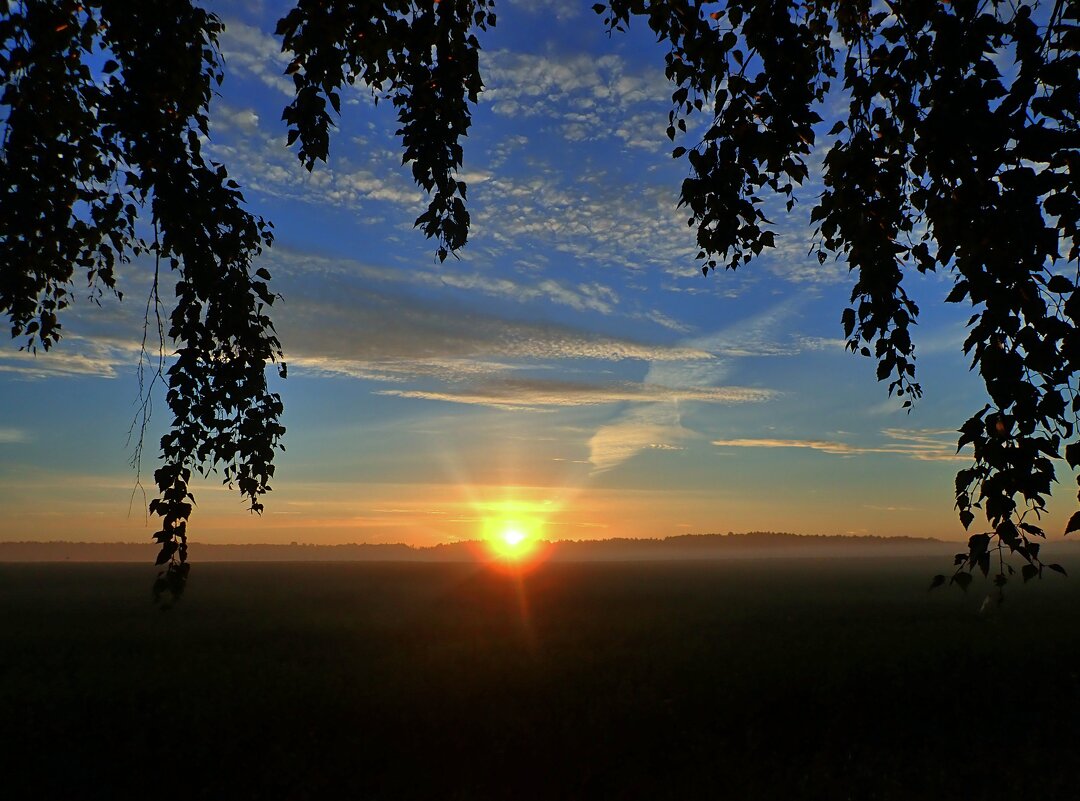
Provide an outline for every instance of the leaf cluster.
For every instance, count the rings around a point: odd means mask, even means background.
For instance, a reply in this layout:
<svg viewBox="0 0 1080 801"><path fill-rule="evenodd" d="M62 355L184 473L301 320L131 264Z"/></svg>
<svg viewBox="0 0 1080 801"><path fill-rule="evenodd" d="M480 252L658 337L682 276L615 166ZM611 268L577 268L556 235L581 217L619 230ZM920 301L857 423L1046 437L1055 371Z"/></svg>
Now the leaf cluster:
<svg viewBox="0 0 1080 801"><path fill-rule="evenodd" d="M282 37L283 50L293 55L285 73L292 76L296 93L281 115L288 126L288 144L298 143L297 156L308 170L328 157L333 119L327 107L340 114L342 86L359 83L370 90L376 103L388 99L397 111L403 165L409 165L415 182L431 196L428 207L414 222L436 244L440 262L465 245L471 219L465 207L467 184L456 176L464 155L459 139L466 136L471 123L470 103L476 103L483 87L478 62L480 47L476 34L497 24L492 0L379 0L372 2L328 2L324 0L300 0L277 24L276 33Z"/></svg>
<svg viewBox="0 0 1080 801"><path fill-rule="evenodd" d="M217 41L223 24L188 0L166 0L138 8L118 0L21 0L0 17L0 68L4 122L0 180L5 192L0 207L0 311L9 316L14 337L27 336L26 347L51 347L61 336L58 314L82 274L92 298L116 290L116 266L144 254L155 262L152 298L157 299L160 266L167 265L175 279L175 301L163 331L177 351L164 376L173 425L161 440L162 465L154 474L159 494L149 511L160 518L158 564L168 565L162 579L174 590L187 574L187 522L194 500L188 488L192 470L222 469L226 483L237 486L255 513L263 509L258 497L269 489L274 451L282 434L280 397L267 389L266 366L282 356L267 310L274 301L266 269L254 269L251 260L273 241L271 225L243 209L243 195L224 167L206 158L202 151L213 87L223 79ZM147 213L153 236L135 224L139 213Z"/></svg>
<svg viewBox="0 0 1080 801"><path fill-rule="evenodd" d="M972 537L961 565L986 571L991 547L1022 557L1024 578L1041 573L1035 526L1024 519L1044 513L1062 449L1075 435L1080 404L1075 381L1080 363L1080 301L1075 293L1080 272L1080 6L1060 0L1050 4L988 0L888 0L877 6L866 0L732 0L722 4L614 0L594 7L610 30L623 29L640 16L668 47L667 75L674 85L668 137L675 141L689 114L710 113L712 121L697 145L675 147L672 156L689 162L680 202L691 211L704 271L742 265L775 242L762 206L776 195L792 210L794 188L804 182L823 103L844 99L848 111L826 134L822 190L812 211L818 261L842 260L854 276L850 305L841 316L849 350L877 359L877 377L908 407L923 393L916 379L913 329L920 311L902 285L910 272L948 271L955 283L945 301L972 306L964 350L984 381L990 402L962 426L957 447L972 446L973 464L956 475L956 507L965 528L981 508L993 531ZM1070 468L1080 466L1076 442L1063 449ZM1080 528L1075 514L1065 532Z"/></svg>

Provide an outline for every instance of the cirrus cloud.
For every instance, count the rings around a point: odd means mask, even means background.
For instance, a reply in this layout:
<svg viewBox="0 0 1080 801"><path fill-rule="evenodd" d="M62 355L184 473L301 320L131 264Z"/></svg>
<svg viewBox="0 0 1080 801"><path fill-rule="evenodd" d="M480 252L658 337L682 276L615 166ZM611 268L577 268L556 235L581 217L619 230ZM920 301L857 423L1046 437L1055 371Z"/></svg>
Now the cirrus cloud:
<svg viewBox="0 0 1080 801"><path fill-rule="evenodd" d="M890 428L881 431L887 442L875 445L859 445L838 441L815 439L753 438L737 438L713 440L712 445L730 448L756 448L771 449L776 448L807 449L842 456L853 456L871 454L887 454L898 455L921 461L970 461L971 456L956 452L954 444L945 435L955 438L955 432L935 429L904 429Z"/></svg>
<svg viewBox="0 0 1080 801"><path fill-rule="evenodd" d="M620 403L641 403L696 402L728 404L761 402L772 399L777 393L772 390L742 387L675 388L644 383L618 382L607 384L595 384L564 381L521 379L508 379L475 385L461 390L428 391L418 390L381 390L377 394L417 399L433 400L506 409L540 409L552 407L587 406Z"/></svg>

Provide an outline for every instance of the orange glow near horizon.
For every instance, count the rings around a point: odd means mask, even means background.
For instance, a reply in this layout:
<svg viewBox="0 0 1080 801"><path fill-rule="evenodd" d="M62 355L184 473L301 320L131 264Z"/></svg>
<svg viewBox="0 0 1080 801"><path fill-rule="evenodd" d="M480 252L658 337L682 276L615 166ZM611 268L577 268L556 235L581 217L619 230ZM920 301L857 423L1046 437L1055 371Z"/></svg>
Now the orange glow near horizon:
<svg viewBox="0 0 1080 801"><path fill-rule="evenodd" d="M531 562L537 554L543 528L543 519L511 502L500 505L499 514L487 515L483 518L482 539L491 556L498 561L519 565Z"/></svg>
<svg viewBox="0 0 1080 801"><path fill-rule="evenodd" d="M537 521L493 520L485 524L484 540L493 555L503 560L521 561L534 552L538 543L537 531L540 525Z"/></svg>

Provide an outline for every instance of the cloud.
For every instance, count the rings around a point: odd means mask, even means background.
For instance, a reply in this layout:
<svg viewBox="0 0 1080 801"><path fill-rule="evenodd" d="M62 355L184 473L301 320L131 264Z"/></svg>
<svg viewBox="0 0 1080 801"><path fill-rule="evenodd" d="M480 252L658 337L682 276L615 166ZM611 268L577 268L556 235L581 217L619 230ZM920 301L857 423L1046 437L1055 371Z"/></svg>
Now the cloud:
<svg viewBox="0 0 1080 801"><path fill-rule="evenodd" d="M692 437L693 433L682 427L677 406L673 404L656 404L647 407L634 409L612 424L601 427L589 441L590 461L594 472L604 472L624 463L637 454L647 450L682 450L682 442Z"/></svg>
<svg viewBox="0 0 1080 801"><path fill-rule="evenodd" d="M714 357L704 350L678 345L660 345L601 335L568 326L523 322L446 302L436 304L403 294L379 291L368 282L365 289L352 288L344 279L320 281L328 297L297 296L285 285L287 300L274 315L290 362L316 370L372 377L377 374L401 376L436 374L447 378L513 369L514 364L527 363L532 366L568 360L589 360L609 362L644 361L652 363L710 361ZM295 286L299 292L309 281Z"/></svg>
<svg viewBox="0 0 1080 801"><path fill-rule="evenodd" d="M798 347L802 350L810 351L841 350L845 349L847 344L846 340L838 338L832 338L803 336L797 338Z"/></svg>
<svg viewBox="0 0 1080 801"><path fill-rule="evenodd" d="M227 130L235 130L250 135L258 131L260 124L260 118L253 108L237 108L224 103L217 103L214 109L214 120L217 127Z"/></svg>
<svg viewBox="0 0 1080 801"><path fill-rule="evenodd" d="M689 326L657 310L650 310L633 316L638 318L650 321L669 330L681 333L686 333L690 331Z"/></svg>
<svg viewBox="0 0 1080 801"><path fill-rule="evenodd" d="M836 455L847 456L870 454L895 454L922 461L970 461L970 456L956 453L955 441L950 442L945 435L955 438L955 431L886 429L881 432L889 442L880 445L868 446L855 445L844 442L810 439L744 438L714 440L712 444L722 447L739 448L787 448L808 449Z"/></svg>
<svg viewBox="0 0 1080 801"><path fill-rule="evenodd" d="M717 387L694 389L683 389L628 382L614 382L607 384L592 384L553 380L505 379L476 385L462 390L431 391L413 390L381 390L377 394L418 399L435 400L505 409L539 409L549 407L588 406L628 402L635 403L682 402L692 401L723 404L757 402L771 399L776 393L769 390L739 387Z"/></svg>
<svg viewBox="0 0 1080 801"><path fill-rule="evenodd" d="M30 438L26 431L21 429L10 427L0 427L0 444L12 444L28 442Z"/></svg>
<svg viewBox="0 0 1080 801"><path fill-rule="evenodd" d="M785 301L752 316L741 319L712 333L684 340L680 345L710 353L714 358L707 360L668 360L651 362L644 381L648 385L679 388L671 397L656 397L650 406L630 409L614 420L598 429L590 442L591 460L597 472L611 469L647 449L676 447L678 443L703 438L703 434L683 426L679 402L692 398L693 393L724 387L728 380L734 358L783 356L797 354L801 348L794 342L778 343L777 330L786 330L780 325L790 319L797 308L798 301ZM748 402L764 402L777 397L779 393L761 388Z"/></svg>
<svg viewBox="0 0 1080 801"><path fill-rule="evenodd" d="M670 99L671 86L660 69L633 70L621 57L612 54L596 57L581 53L547 55L496 50L481 52L481 72L487 85L480 101L490 103L497 115L554 118L569 123L583 123L600 135L610 133L617 126L602 123L616 119L616 114L639 104L668 104Z"/></svg>
<svg viewBox="0 0 1080 801"><path fill-rule="evenodd" d="M282 52L280 42L257 28L234 19L227 19L225 23L225 29L219 38L220 47L228 69L246 73L270 88L290 97L294 91L293 82L282 75L290 60L290 54Z"/></svg>
<svg viewBox="0 0 1080 801"><path fill-rule="evenodd" d="M209 151L218 159L227 164L231 175L244 187L278 198L347 208L369 214L377 210L378 202L386 202L415 212L420 209L424 196L395 165L400 164L400 154L384 149L355 147L349 152L362 155L365 162L358 164L339 156L332 157L330 164L323 164L309 173L285 144L284 131L263 126L255 109L235 107L223 102L217 102L211 118ZM410 223L413 219L408 212L401 219Z"/></svg>
<svg viewBox="0 0 1080 801"><path fill-rule="evenodd" d="M512 6L534 16L553 16L560 22L578 17L583 12L583 4L578 0L509 0Z"/></svg>
<svg viewBox="0 0 1080 801"><path fill-rule="evenodd" d="M882 430L882 434L896 443L895 449L889 452L905 453L919 460L970 461L972 456L962 453L957 453L956 443L958 439L958 432L950 429L917 429L887 428Z"/></svg>
<svg viewBox="0 0 1080 801"><path fill-rule="evenodd" d="M739 438L735 439L714 440L712 444L723 447L760 448L802 448L821 451L828 453L847 455L875 452L880 452L875 449L869 449L853 446L845 443L822 440L808 440L761 438Z"/></svg>
<svg viewBox="0 0 1080 801"><path fill-rule="evenodd" d="M345 377L379 382L400 384L422 378L432 378L446 382L459 382L527 369L527 365L463 358L430 359L412 358L377 360L362 360L324 356L294 355L287 357L287 362L294 371L298 368L309 375L327 377Z"/></svg>
<svg viewBox="0 0 1080 801"><path fill-rule="evenodd" d="M738 320L713 333L694 338L687 343L720 356L736 358L751 357L773 357L798 355L807 345L805 339L791 337L791 323L806 299L800 296L779 302L756 314Z"/></svg>
<svg viewBox="0 0 1080 801"><path fill-rule="evenodd" d="M670 145L665 130L667 126L667 119L665 114L657 114L655 109L650 108L649 110L628 115L618 121L612 133L624 142L627 147L645 150L660 151L666 150Z"/></svg>
<svg viewBox="0 0 1080 801"><path fill-rule="evenodd" d="M438 279L443 285L461 289L478 291L488 295L509 298L524 302L541 299L581 311L593 311L607 315L613 313L619 301L617 293L608 286L595 282L584 282L574 285L547 278L526 282L517 281L503 277L496 277L478 273L456 273L446 270L438 273Z"/></svg>
<svg viewBox="0 0 1080 801"><path fill-rule="evenodd" d="M628 186L623 180L598 172L560 174L556 169L541 165L522 175L497 175L470 194L474 219L472 242L476 248L489 248L496 253L533 250L582 264L599 265L639 271L651 265L676 275L688 275L698 269L694 257L697 251L694 231L687 228L685 213L677 208L677 188L667 182Z"/></svg>
<svg viewBox="0 0 1080 801"><path fill-rule="evenodd" d="M137 342L105 337L66 335L61 344L48 351L35 354L25 351L0 352L0 372L12 374L28 379L42 379L52 377L91 376L105 378L116 378L120 367L134 367L138 362L141 349Z"/></svg>

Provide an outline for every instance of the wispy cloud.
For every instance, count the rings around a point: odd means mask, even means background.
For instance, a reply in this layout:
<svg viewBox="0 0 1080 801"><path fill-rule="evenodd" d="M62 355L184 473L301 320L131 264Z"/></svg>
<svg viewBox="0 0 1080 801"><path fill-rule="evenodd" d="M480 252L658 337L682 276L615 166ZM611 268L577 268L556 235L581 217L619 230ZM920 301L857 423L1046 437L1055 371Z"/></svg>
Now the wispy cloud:
<svg viewBox="0 0 1080 801"><path fill-rule="evenodd" d="M519 302L526 302L542 299L580 311L594 311L603 314L612 314L619 301L617 293L609 287L596 282L569 284L549 278L527 282L477 273L458 273L443 271L437 277L441 284L455 288L477 291L487 295L513 299Z"/></svg>
<svg viewBox="0 0 1080 801"><path fill-rule="evenodd" d="M846 347L846 340L838 338L815 337L803 336L796 339L799 349L807 351L842 350Z"/></svg>
<svg viewBox="0 0 1080 801"><path fill-rule="evenodd" d="M714 440L712 444L723 447L756 448L802 448L843 455L849 455L881 451L850 445L846 443L823 440L802 439L746 438Z"/></svg>
<svg viewBox="0 0 1080 801"><path fill-rule="evenodd" d="M52 351L35 354L25 351L0 352L0 372L14 374L26 379L37 379L66 376L93 376L105 378L116 378L121 367L131 367L137 364L141 350L139 343L106 337L95 337L68 335Z"/></svg>
<svg viewBox="0 0 1080 801"><path fill-rule="evenodd" d="M27 432L21 429L10 427L0 427L0 444L13 444L27 442L31 439Z"/></svg>
<svg viewBox="0 0 1080 801"><path fill-rule="evenodd" d="M654 404L646 407L634 409L612 424L601 427L589 441L590 461L594 472L604 472L622 464L641 452L649 450L682 450L682 442L692 437L693 433L682 427L677 404Z"/></svg>
<svg viewBox="0 0 1080 801"><path fill-rule="evenodd" d="M690 326L663 313L657 310L651 310L634 315L636 318L647 320L669 330L681 333L687 333L691 330Z"/></svg>
<svg viewBox="0 0 1080 801"><path fill-rule="evenodd" d="M479 405L503 409L539 409L552 407L588 406L618 403L648 403L690 401L710 403L739 403L760 402L774 397L775 393L769 390L739 387L717 387L694 389L679 389L655 385L624 382L614 382L610 384L592 384L553 380L507 379L478 385L461 390L432 391L414 390L381 390L377 394L408 398L443 401L462 404Z"/></svg>
<svg viewBox="0 0 1080 801"><path fill-rule="evenodd" d="M808 344L807 339L792 335L793 321L804 302L804 298L796 297L772 305L755 314L740 319L713 333L693 338L686 343L722 357L732 358L792 356L800 354L804 349L820 349L817 342Z"/></svg>
<svg viewBox="0 0 1080 801"><path fill-rule="evenodd" d="M778 332L790 330L784 323L789 321L797 307L798 301L785 301L747 318L741 318L717 331L685 340L680 344L712 354L714 358L707 360L680 360L652 361L644 381L652 385L678 388L682 395L654 398L654 403L643 408L635 407L599 428L590 441L591 461L596 472L612 469L645 449L670 449L685 441L705 439L703 434L683 426L680 402L694 399L694 393L724 386L728 381L732 363L739 358L787 356L800 352L800 345ZM774 399L779 393L769 389L758 389L753 397L747 397L746 402L763 402Z"/></svg>
<svg viewBox="0 0 1080 801"><path fill-rule="evenodd" d="M955 437L955 431L886 429L881 432L888 442L876 445L859 445L838 441L810 439L750 438L721 439L712 441L714 445L729 448L785 448L808 449L841 456L852 456L870 454L894 454L922 461L970 461L970 456L956 453L955 442L949 442L948 436Z"/></svg>
<svg viewBox="0 0 1080 801"><path fill-rule="evenodd" d="M436 364L442 366L458 361L499 364L515 361L538 363L566 360L677 362L712 361L713 355L693 347L652 344L600 335L566 326L524 322L447 304L428 303L409 296L382 292L354 290L333 284L334 299L290 297L276 317L290 361L322 359L332 371L333 364L385 368L396 363L403 372L418 364Z"/></svg>

